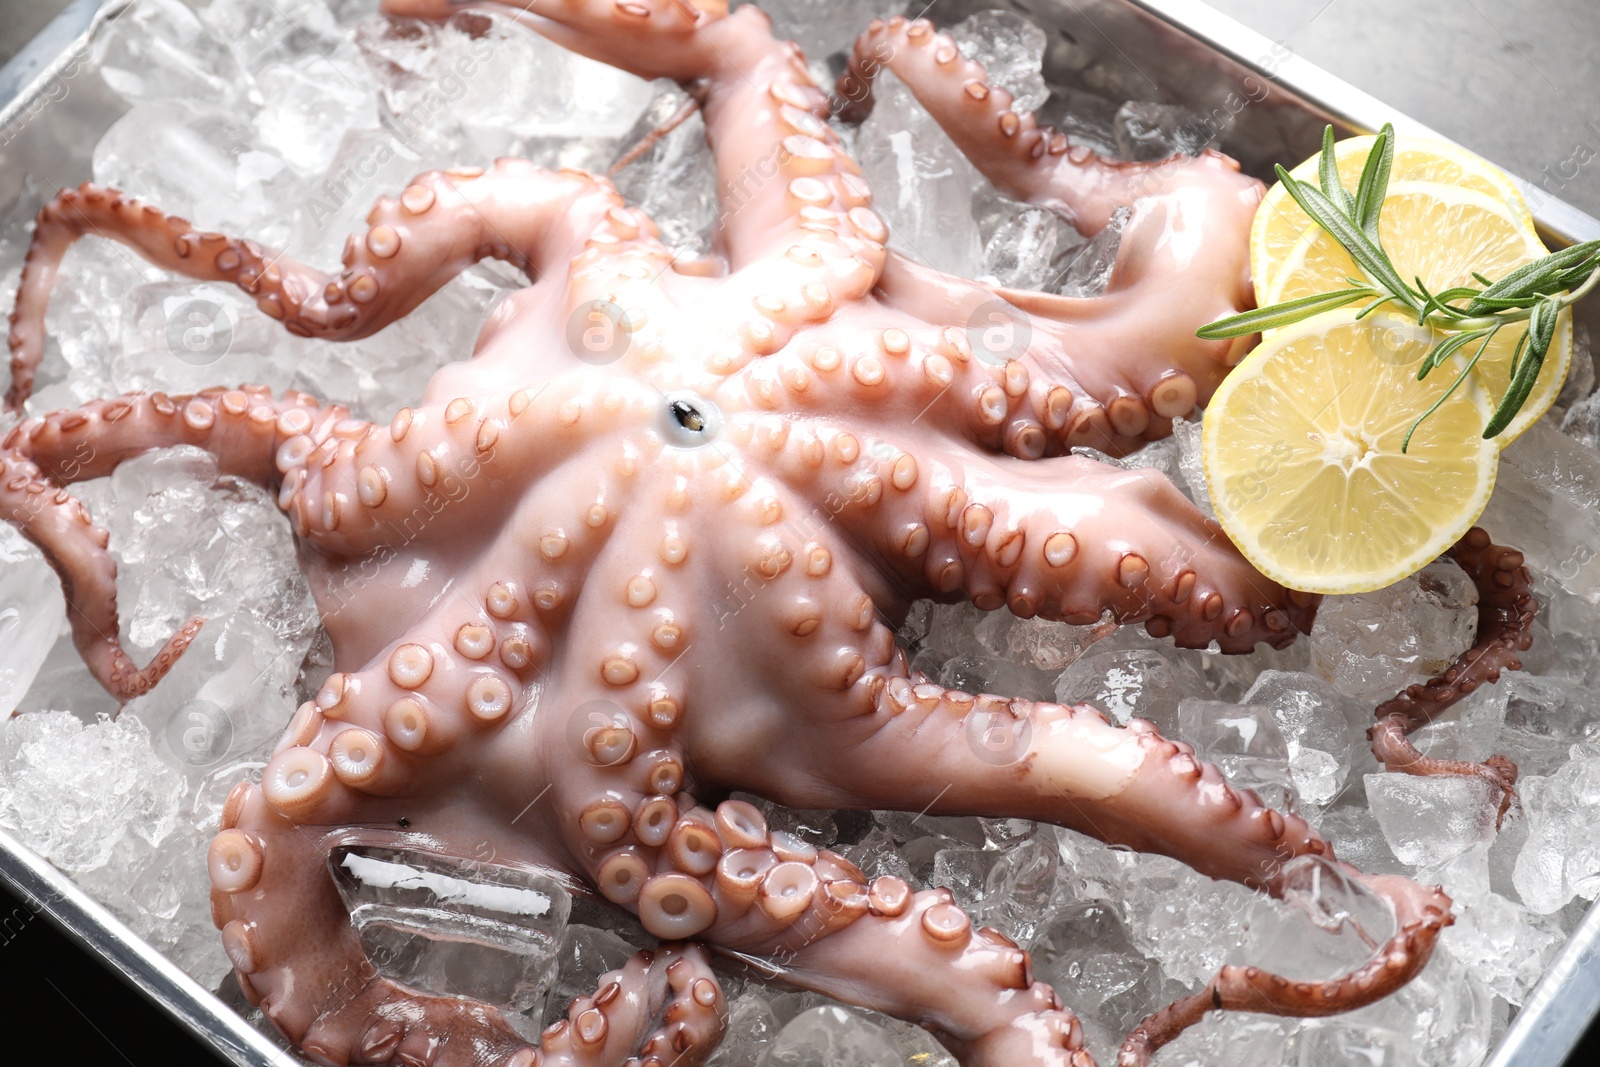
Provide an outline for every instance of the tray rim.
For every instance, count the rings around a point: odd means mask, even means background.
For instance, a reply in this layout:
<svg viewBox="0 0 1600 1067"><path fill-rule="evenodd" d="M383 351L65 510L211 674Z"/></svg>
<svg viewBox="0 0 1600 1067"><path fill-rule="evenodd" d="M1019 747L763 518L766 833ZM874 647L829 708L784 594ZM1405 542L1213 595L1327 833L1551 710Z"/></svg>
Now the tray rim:
<svg viewBox="0 0 1600 1067"><path fill-rule="evenodd" d="M304 1061L272 1042L73 883L68 876L0 826L0 881L39 909L62 933L237 1067L296 1067ZM1358 132L1371 133L1390 121L1398 130L1456 142L1295 53L1281 57L1268 38L1200 0L1117 0L1226 58L1310 108ZM1565 943L1481 1067L1560 1067L1600 1011L1600 904L1597 900ZM95 32L138 0L74 0L0 70L0 133L43 96L52 82L86 58ZM1535 222L1548 240L1561 246L1600 238L1600 220L1508 172L1532 205ZM1270 70L1261 60L1270 55L1276 60Z"/></svg>

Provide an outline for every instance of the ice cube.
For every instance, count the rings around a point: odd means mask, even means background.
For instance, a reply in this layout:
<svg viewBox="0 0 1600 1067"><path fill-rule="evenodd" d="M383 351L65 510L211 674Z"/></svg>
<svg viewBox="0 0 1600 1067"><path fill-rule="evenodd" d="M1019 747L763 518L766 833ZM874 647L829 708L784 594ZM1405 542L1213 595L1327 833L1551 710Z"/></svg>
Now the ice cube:
<svg viewBox="0 0 1600 1067"><path fill-rule="evenodd" d="M1064 704L1089 703L1120 725L1137 716L1155 723L1164 734L1181 738L1177 722L1178 703L1186 697L1211 695L1202 673L1179 650L1130 633L1125 629L1100 646L1092 648L1064 671L1056 682L1055 699Z"/></svg>
<svg viewBox="0 0 1600 1067"><path fill-rule="evenodd" d="M1548 777L1533 776L1518 783L1528 826L1528 837L1515 865L1514 883L1521 900L1532 912L1543 915L1557 911L1578 895L1591 900L1600 894L1600 745L1574 745L1571 761Z"/></svg>
<svg viewBox="0 0 1600 1067"><path fill-rule="evenodd" d="M1211 978L1242 941L1256 894L1242 886L1210 879L1173 860L1157 856L1141 856L1129 873L1126 903L1128 924L1133 941L1143 954L1159 961L1166 976L1196 988Z"/></svg>
<svg viewBox="0 0 1600 1067"><path fill-rule="evenodd" d="M1472 702L1486 728L1501 727L1485 746L1515 761L1524 776L1552 774L1569 761L1572 744L1600 742L1600 693L1590 687L1558 679L1544 678L1519 672L1504 674L1499 683L1483 692L1483 697Z"/></svg>
<svg viewBox="0 0 1600 1067"><path fill-rule="evenodd" d="M1122 232L1130 215L1129 208L1121 207L1116 209L1108 224L1077 251L1051 290L1065 296L1079 298L1095 297L1103 294L1109 284L1117 258Z"/></svg>
<svg viewBox="0 0 1600 1067"><path fill-rule="evenodd" d="M1055 212L1039 207L1021 206L1003 219L985 243L980 270L981 278L1001 287L1052 292L1068 272L1068 264L1083 242L1082 236Z"/></svg>
<svg viewBox="0 0 1600 1067"><path fill-rule="evenodd" d="M764 5L762 9L773 19L773 34L779 39L790 39L799 44L809 59L819 61L850 48L874 18L887 18L903 12L906 5L900 0L791 0L781 4ZM742 5L738 2L730 4L731 9Z"/></svg>
<svg viewBox="0 0 1600 1067"><path fill-rule="evenodd" d="M977 171L892 72L883 71L876 82L874 110L856 136L856 152L866 180L875 192L873 207L890 223L890 247L928 266L963 277L977 276L982 262L978 228L972 212L972 190L984 181Z"/></svg>
<svg viewBox="0 0 1600 1067"><path fill-rule="evenodd" d="M604 973L622 968L637 950L614 931L578 922L569 922L562 931L557 954L558 969L557 978L547 997L543 1020L545 1025L567 1018L569 1005L579 996L593 996L599 987L599 979Z"/></svg>
<svg viewBox="0 0 1600 1067"><path fill-rule="evenodd" d="M1117 158L1135 161L1156 161L1179 155L1196 155L1215 144L1217 138L1223 131L1210 128L1200 115L1183 106L1144 101L1129 101L1119 109L1113 122Z"/></svg>
<svg viewBox="0 0 1600 1067"><path fill-rule="evenodd" d="M556 975L559 941L571 909L571 897L557 879L523 868L389 848L354 846L335 849L329 859L335 882L373 964L387 976L415 988L444 996L469 996L517 1013L538 1005Z"/></svg>
<svg viewBox="0 0 1600 1067"><path fill-rule="evenodd" d="M157 758L144 725L133 716L84 724L66 710L23 714L0 724L0 823L18 834L30 846L64 870L80 873L106 864L120 840L137 825L146 840L159 840L174 828L183 781Z"/></svg>
<svg viewBox="0 0 1600 1067"><path fill-rule="evenodd" d="M1456 903L1454 924L1443 932L1442 939L1454 957L1467 967L1495 993L1514 1005L1522 1005L1543 974L1555 952L1568 937L1554 917L1537 914L1491 891L1467 906Z"/></svg>
<svg viewBox="0 0 1600 1067"><path fill-rule="evenodd" d="M1284 738L1292 779L1302 801L1320 806L1331 802L1344 785L1353 756L1366 745L1365 730L1370 723L1371 711L1365 704L1345 696L1321 679L1307 674L1271 670L1262 672L1241 702L1268 708Z"/></svg>
<svg viewBox="0 0 1600 1067"><path fill-rule="evenodd" d="M1436 776L1415 776L1401 773L1387 772L1365 776L1366 793L1373 813L1393 854L1401 861L1415 867L1435 867L1477 845L1489 842L1494 836L1499 797L1489 783L1480 777Z"/></svg>
<svg viewBox="0 0 1600 1067"><path fill-rule="evenodd" d="M279 156L302 175L320 175L334 157L347 130L359 128L377 128L376 95L366 80L352 82L346 73L316 56L291 63L274 64L262 70L256 78L265 99L255 121L261 143Z"/></svg>
<svg viewBox="0 0 1600 1067"><path fill-rule="evenodd" d="M64 628L66 622L60 580L37 549L10 526L0 529L0 722L10 717L35 679Z"/></svg>
<svg viewBox="0 0 1600 1067"><path fill-rule="evenodd" d="M1600 454L1560 432L1549 422L1541 419L1502 453L1495 492L1479 522L1499 543L1512 545L1523 552L1529 566L1557 581L1565 590L1600 604L1600 562L1595 559L1600 546ZM1530 516L1540 516L1538 523L1529 521Z"/></svg>
<svg viewBox="0 0 1600 1067"><path fill-rule="evenodd" d="M337 145L297 216L295 227L286 250L304 262L329 266L338 261L347 235L364 232L366 216L380 196L393 195L424 169L421 157L407 147L401 139L388 130L372 129L340 130Z"/></svg>
<svg viewBox="0 0 1600 1067"><path fill-rule="evenodd" d="M1380 701L1408 686L1442 673L1473 641L1477 625L1476 590L1463 571L1451 561L1441 560L1386 588L1367 593L1325 598L1309 639L1317 672L1348 696Z"/></svg>
<svg viewBox="0 0 1600 1067"><path fill-rule="evenodd" d="M163 98L207 99L229 108L247 109L253 88L227 45L214 36L189 6L177 0L145 0L100 25L91 42L91 55L107 85L133 104Z"/></svg>
<svg viewBox="0 0 1600 1067"><path fill-rule="evenodd" d="M856 1011L837 1006L822 1006L803 1012L785 1026L772 1045L765 1061L766 1067L902 1067L897 1045L884 1026L869 1020Z"/></svg>
<svg viewBox="0 0 1600 1067"><path fill-rule="evenodd" d="M122 299L121 346L113 346L109 372L112 389L124 392L161 390L171 393L194 392L213 385L220 375L277 389L287 388L295 371L282 326L259 311L252 298L233 286L215 282L162 281L133 287Z"/></svg>
<svg viewBox="0 0 1600 1067"><path fill-rule="evenodd" d="M780 1026L769 1000L759 992L750 991L730 999L725 1037L707 1062L705 1067L751 1067L762 1062L762 1057L773 1043Z"/></svg>
<svg viewBox="0 0 1600 1067"><path fill-rule="evenodd" d="M1258 895L1250 902L1245 920L1245 940L1229 959L1235 964L1257 966L1293 979L1322 980L1334 978L1360 967L1370 956L1374 946L1384 943L1394 931L1393 914L1386 903L1360 883L1320 856L1301 856L1285 865L1282 872L1283 901Z"/></svg>
<svg viewBox="0 0 1600 1067"><path fill-rule="evenodd" d="M1119 1003L1127 993L1147 994L1159 985L1159 968L1133 945L1117 907L1109 902L1096 900L1072 904L1045 922L1032 946L1035 979L1050 985L1084 1024L1089 1044L1097 1048L1117 1046L1126 1032L1125 1021L1114 1008L1105 1011L1107 1002Z"/></svg>
<svg viewBox="0 0 1600 1067"><path fill-rule="evenodd" d="M93 168L95 181L129 191L169 213L186 217L198 228L248 235L268 246L280 245L287 230L284 221L305 191L303 182L281 156L259 144L255 127L233 114L208 105L176 100L159 100L137 105L113 125L95 147Z"/></svg>
<svg viewBox="0 0 1600 1067"><path fill-rule="evenodd" d="M950 33L966 58L982 64L986 69L989 84L1004 88L1014 96L1012 110L1019 112L1038 108L1050 93L1040 72L1048 41L1045 33L1033 21L1011 11L991 10L977 13L950 28Z"/></svg>
<svg viewBox="0 0 1600 1067"><path fill-rule="evenodd" d="M1255 790L1268 806L1279 809L1292 809L1295 801L1287 745L1269 709L1261 705L1231 703L1189 697L1182 699L1177 707L1178 737L1191 744L1201 758L1216 764L1233 786Z"/></svg>
<svg viewBox="0 0 1600 1067"><path fill-rule="evenodd" d="M711 230L717 219L716 165L706 140L704 123L697 111L615 175L618 191L652 218L661 229L661 238L674 255L693 260L709 253ZM692 102L688 94L674 83L664 81L656 84L655 94L638 121L620 142L629 151L655 129L665 124L686 104ZM733 181L725 211L737 214L745 197L754 192L752 185L761 181L758 174L740 175Z"/></svg>
<svg viewBox="0 0 1600 1067"><path fill-rule="evenodd" d="M217 39L226 43L246 71L254 75L275 63L316 60L338 67L356 84L360 83L361 69L348 40L323 0L212 0L199 15Z"/></svg>
<svg viewBox="0 0 1600 1067"><path fill-rule="evenodd" d="M1052 913L1060 861L1053 834L1034 834L1008 845L988 869L977 914L985 924L993 926L1023 945L1031 944L1040 927Z"/></svg>
<svg viewBox="0 0 1600 1067"><path fill-rule="evenodd" d="M1206 516L1215 518L1204 473L1201 446L1202 425L1199 418L1192 422L1179 418L1173 422L1174 437L1179 447L1181 477L1174 481Z"/></svg>

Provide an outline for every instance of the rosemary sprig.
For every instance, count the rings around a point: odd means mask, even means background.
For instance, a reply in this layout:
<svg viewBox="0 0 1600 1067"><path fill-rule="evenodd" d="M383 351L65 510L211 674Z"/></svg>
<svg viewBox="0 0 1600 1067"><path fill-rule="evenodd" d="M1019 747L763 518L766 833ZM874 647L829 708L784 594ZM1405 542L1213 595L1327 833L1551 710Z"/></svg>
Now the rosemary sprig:
<svg viewBox="0 0 1600 1067"><path fill-rule="evenodd" d="M1444 402L1466 378L1500 329L1517 322L1529 322L1513 358L1510 384L1482 433L1493 439L1510 424L1531 393L1551 343L1560 312L1600 284L1600 240L1577 244L1518 268L1496 282L1474 272L1478 287L1458 286L1432 294L1419 277L1410 285L1402 279L1381 242L1378 228L1393 165L1395 136L1392 125L1385 125L1372 146L1353 196L1339 180L1333 128L1325 129L1316 185L1293 178L1281 165L1275 170L1286 191L1316 224L1333 236L1353 258L1364 278L1349 278L1351 288L1305 297L1217 320L1196 331L1202 339L1226 339L1288 325L1365 298L1360 318L1389 303L1415 316L1417 323L1443 334L1418 367L1419 381L1474 341L1482 342L1445 393L1410 426L1401 448L1404 453L1416 428Z"/></svg>

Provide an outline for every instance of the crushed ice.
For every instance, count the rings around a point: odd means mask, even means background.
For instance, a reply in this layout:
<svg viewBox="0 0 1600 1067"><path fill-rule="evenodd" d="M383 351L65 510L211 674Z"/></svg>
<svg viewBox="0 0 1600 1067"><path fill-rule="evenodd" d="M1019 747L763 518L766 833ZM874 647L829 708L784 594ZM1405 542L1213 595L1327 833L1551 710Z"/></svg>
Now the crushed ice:
<svg viewBox="0 0 1600 1067"><path fill-rule="evenodd" d="M1226 1015L1191 1030L1159 1062L1380 1062L1389 1065L1469 1065L1491 1044L1600 887L1600 402L1586 347L1556 410L1507 451L1485 525L1527 554L1544 608L1528 670L1480 691L1418 740L1436 754L1474 760L1502 751L1522 765L1521 802L1497 836L1479 783L1378 774L1363 737L1375 700L1438 669L1470 642L1475 617L1471 585L1447 562L1374 594L1328 599L1311 640L1239 658L1177 648L1107 624L1074 627L920 603L900 634L918 669L950 686L1097 704L1118 720L1147 716L1277 804L1306 813L1359 866L1444 882L1458 916L1423 977L1396 996L1347 1016L1302 1021ZM23 713L0 725L0 824L22 836L201 981L215 985L228 969L209 917L203 851L230 787L259 772L307 679L326 667L327 650L286 530L264 495L189 450L124 463L112 479L79 487L121 560L125 638L145 653L191 613L211 620L168 680L117 718L72 651L53 575L29 544L0 528L0 700ZM622 75L478 13L442 26L376 19L362 0L218 0L197 10L177 0L146 0L108 25L93 46L99 77L130 106L94 149L93 173L205 225L243 233L312 261L331 261L372 200L420 170L512 155L603 170L684 102L682 90ZM1250 961L1314 979L1346 969L1385 933L1383 908L1320 859L1298 861L1284 902L1042 824L882 813L789 812L764 803L772 824L843 853L867 871L949 886L964 906L1034 951L1035 970L1077 1011L1101 1059L1143 1014L1202 983L1221 963ZM471 269L402 323L355 345L293 340L230 288L175 281L111 245L84 241L70 253L49 308L50 349L34 405L41 410L128 388L181 390L241 379L337 397L379 419L418 395L439 364L464 356L490 306L519 282L494 264ZM1116 230L1087 242L1058 216L996 194L890 73L883 75L875 114L852 139L900 251L941 269L1006 285L1088 295L1103 287L1116 251ZM1182 108L1092 96L1092 58L1060 44L1053 69L1072 69L1081 86L1044 85L1045 34L1012 13L981 12L951 28L964 52L1079 141L1141 159L1206 148L1209 132ZM955 1064L923 1030L872 1013L730 977L731 1027L715 1066ZM624 192L653 213L679 255L705 254L716 208L696 115L617 174ZM509 1004L530 1033L632 952L614 916L559 911L532 1007L522 970ZM895 13L893 0L797 0L774 6L778 30L797 36L821 69L871 17ZM1207 511L1196 424L1178 423L1174 437L1118 463L1161 467ZM47 192L30 185L0 223L0 302L13 299L30 217Z"/></svg>

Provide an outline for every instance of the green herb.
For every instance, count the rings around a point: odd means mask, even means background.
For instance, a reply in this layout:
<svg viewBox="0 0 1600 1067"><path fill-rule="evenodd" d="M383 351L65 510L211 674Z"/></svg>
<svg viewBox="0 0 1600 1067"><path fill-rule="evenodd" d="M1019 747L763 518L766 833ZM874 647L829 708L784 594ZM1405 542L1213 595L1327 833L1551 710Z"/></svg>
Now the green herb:
<svg viewBox="0 0 1600 1067"><path fill-rule="evenodd" d="M1530 396L1553 338L1559 313L1600 284L1600 240L1578 244L1525 265L1494 282L1474 272L1479 287L1461 286L1430 294L1420 277L1405 283L1381 243L1378 227L1393 165L1395 130L1387 124L1375 140L1353 196L1340 182L1332 126L1325 128L1317 185L1295 179L1280 165L1275 170L1286 191L1314 222L1334 237L1356 262L1364 277L1348 279L1352 288L1305 297L1217 320L1196 331L1203 339L1226 339L1288 325L1360 300L1368 300L1358 318L1390 303L1415 316L1417 323L1444 334L1419 365L1418 381L1475 341L1480 343L1464 368L1443 395L1410 426L1401 448L1404 453L1416 428L1462 384L1499 330L1515 322L1529 322L1513 358L1510 384L1484 430L1483 437L1494 438L1508 426Z"/></svg>

